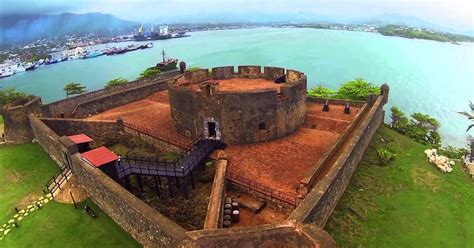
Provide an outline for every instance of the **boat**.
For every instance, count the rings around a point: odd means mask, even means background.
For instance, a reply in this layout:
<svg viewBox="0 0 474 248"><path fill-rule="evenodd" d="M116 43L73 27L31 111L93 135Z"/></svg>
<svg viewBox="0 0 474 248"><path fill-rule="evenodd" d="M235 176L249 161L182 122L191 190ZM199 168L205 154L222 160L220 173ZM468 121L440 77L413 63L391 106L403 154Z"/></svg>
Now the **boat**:
<svg viewBox="0 0 474 248"><path fill-rule="evenodd" d="M162 57L162 61L158 63L157 63L155 67L151 67L154 69L158 69L163 72L164 71L168 71L177 69L177 67L178 59L174 58L171 58L165 59L165 53L163 49L161 53Z"/></svg>
<svg viewBox="0 0 474 248"><path fill-rule="evenodd" d="M36 69L36 67L37 69L39 65L35 64L37 63L31 63L31 62L27 64L26 65L25 71L31 71Z"/></svg>
<svg viewBox="0 0 474 248"><path fill-rule="evenodd" d="M116 48L115 53L116 54L123 54L127 52L127 49L125 48Z"/></svg>
<svg viewBox="0 0 474 248"><path fill-rule="evenodd" d="M68 60L70 58L66 57L62 57L60 60L60 62L63 62Z"/></svg>
<svg viewBox="0 0 474 248"><path fill-rule="evenodd" d="M69 56L68 59L69 60L75 60L80 58L82 56L80 54L76 54L76 55Z"/></svg>
<svg viewBox="0 0 474 248"><path fill-rule="evenodd" d="M15 71L10 67L12 66L7 66L9 67L2 67L0 70L0 78L3 78L11 76L15 74Z"/></svg>
<svg viewBox="0 0 474 248"><path fill-rule="evenodd" d="M56 59L47 59L49 60L45 60L44 63L45 65L49 65L58 63L60 62Z"/></svg>
<svg viewBox="0 0 474 248"><path fill-rule="evenodd" d="M26 66L24 64L20 63L19 62L16 66L16 68L14 68L16 74L17 73L22 73L26 71Z"/></svg>
<svg viewBox="0 0 474 248"><path fill-rule="evenodd" d="M85 54L82 58L84 59L97 57L105 54L104 53L104 52L96 50L89 52Z"/></svg>

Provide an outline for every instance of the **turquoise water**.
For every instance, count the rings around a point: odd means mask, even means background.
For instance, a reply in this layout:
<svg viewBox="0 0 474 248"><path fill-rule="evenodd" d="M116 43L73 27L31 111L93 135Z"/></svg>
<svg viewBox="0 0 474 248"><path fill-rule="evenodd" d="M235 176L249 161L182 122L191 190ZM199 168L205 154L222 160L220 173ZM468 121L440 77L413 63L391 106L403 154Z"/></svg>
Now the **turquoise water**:
<svg viewBox="0 0 474 248"><path fill-rule="evenodd" d="M108 80L117 77L123 77L131 80L137 77L142 70L156 63L160 58L159 54L162 48L169 54L187 62L188 66L206 67L228 65L270 65L296 69L308 74L309 88L321 84L335 89L344 82L360 76L375 84L388 83L391 89L389 106L396 105L407 113L424 112L437 118L442 123L441 132L446 144L464 145L466 138L465 130L469 122L456 112L468 109L468 100L474 100L474 44L457 45L421 40L413 40L395 37L386 37L378 34L358 32L308 29L281 29L263 28L259 29L215 31L193 33L190 38L156 41L153 49L138 51L116 56L106 56L85 60L78 60L42 67L33 72L29 72L0 80L0 87L13 87L42 97L45 103L64 98L63 85L69 82L81 82L90 90L100 89Z"/></svg>

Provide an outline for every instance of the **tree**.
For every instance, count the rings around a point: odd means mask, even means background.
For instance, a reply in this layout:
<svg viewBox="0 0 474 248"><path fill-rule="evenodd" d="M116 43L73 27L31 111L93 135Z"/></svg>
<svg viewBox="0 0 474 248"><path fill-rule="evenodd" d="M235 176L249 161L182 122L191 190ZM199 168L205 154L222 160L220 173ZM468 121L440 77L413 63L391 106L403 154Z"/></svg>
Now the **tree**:
<svg viewBox="0 0 474 248"><path fill-rule="evenodd" d="M360 100L365 100L369 95L374 94L378 94L380 93L380 89L376 86L368 82L361 78L357 78L357 79L347 82L342 85L337 92L336 97L337 98L343 99Z"/></svg>
<svg viewBox="0 0 474 248"><path fill-rule="evenodd" d="M474 122L474 105L470 100L469 102L469 106L471 110L471 113L465 112L467 111L459 112L459 113L465 116L472 122ZM473 123L469 125L466 131L467 133L473 126L474 128L474 123Z"/></svg>
<svg viewBox="0 0 474 248"><path fill-rule="evenodd" d="M398 108L394 106L389 110L391 110L391 114L390 117L392 120L392 122L390 124L391 127L396 130L403 134L406 133L406 130L409 123L409 121L408 119L402 111Z"/></svg>
<svg viewBox="0 0 474 248"><path fill-rule="evenodd" d="M25 101L28 99L29 95L23 92L17 91L13 88L6 88L8 89L4 89L0 90L0 105L4 105L12 103L16 103L20 101ZM16 105L18 104L13 104Z"/></svg>
<svg viewBox="0 0 474 248"><path fill-rule="evenodd" d="M320 85L316 87L310 90L309 89L308 95L312 97L325 98L333 98L336 93L336 92L328 88L324 87L321 85Z"/></svg>
<svg viewBox="0 0 474 248"><path fill-rule="evenodd" d="M116 78L108 81L106 84L105 88L109 88L115 86L124 84L128 83L128 80L118 77L120 78Z"/></svg>
<svg viewBox="0 0 474 248"><path fill-rule="evenodd" d="M75 95L83 93L87 91L88 90L85 90L86 87L81 85L80 83L69 83L65 85L63 89L66 93L66 95L67 99L70 95Z"/></svg>
<svg viewBox="0 0 474 248"><path fill-rule="evenodd" d="M141 79L149 77L160 74L162 72L158 69L154 68L148 68L144 70L140 75L138 79Z"/></svg>

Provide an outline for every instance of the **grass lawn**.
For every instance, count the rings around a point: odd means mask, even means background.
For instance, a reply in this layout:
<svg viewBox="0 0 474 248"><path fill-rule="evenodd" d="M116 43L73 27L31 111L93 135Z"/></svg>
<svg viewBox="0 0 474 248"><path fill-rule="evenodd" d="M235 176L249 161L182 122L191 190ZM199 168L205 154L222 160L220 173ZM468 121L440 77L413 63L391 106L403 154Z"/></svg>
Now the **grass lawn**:
<svg viewBox="0 0 474 248"><path fill-rule="evenodd" d="M32 213L19 222L19 227L12 230L0 243L0 247L136 247L140 246L132 237L117 225L92 202L88 200L80 205L86 204L93 208L98 215L98 219L93 219L80 209L74 209L73 205L51 202L45 204L43 208ZM45 184L58 170L57 166L41 148L38 144L31 143L23 145L0 146L0 226L7 222L14 214L14 207L27 205L40 197Z"/></svg>
<svg viewBox="0 0 474 248"><path fill-rule="evenodd" d="M37 143L30 143L23 145L0 145L0 225L3 225L15 212L14 207L27 205L43 195L42 190L49 179L59 170L58 167L40 147Z"/></svg>
<svg viewBox="0 0 474 248"><path fill-rule="evenodd" d="M456 162L453 173L444 174L437 170L433 165L429 164L423 152L426 147L407 138L384 126L379 130L354 175L347 189L327 224L326 229L335 239L340 247L474 247L474 184L462 170L460 162ZM381 166L376 152L377 148L385 148L397 153L398 157L387 166ZM349 207L364 216L359 218Z"/></svg>

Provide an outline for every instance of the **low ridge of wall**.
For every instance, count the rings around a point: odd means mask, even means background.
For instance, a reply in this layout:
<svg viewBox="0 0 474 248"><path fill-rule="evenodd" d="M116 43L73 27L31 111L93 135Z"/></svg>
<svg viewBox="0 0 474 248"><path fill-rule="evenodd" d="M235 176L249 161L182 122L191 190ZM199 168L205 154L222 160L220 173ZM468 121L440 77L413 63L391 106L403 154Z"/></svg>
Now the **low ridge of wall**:
<svg viewBox="0 0 474 248"><path fill-rule="evenodd" d="M216 170L212 187L211 194L209 198L209 201L204 225L204 229L214 229L222 227L223 215L223 210L224 198L226 191L226 180L227 160L221 159L216 162Z"/></svg>
<svg viewBox="0 0 474 248"><path fill-rule="evenodd" d="M164 216L136 197L100 170L89 165L81 159L80 154L76 153L72 158L72 172L78 180L84 187L89 197L110 217L140 243L146 247L170 247L171 243L177 242L186 238L185 230L177 224Z"/></svg>
<svg viewBox="0 0 474 248"><path fill-rule="evenodd" d="M322 229L310 225L300 224L290 221L280 223L268 224L251 227L242 227L202 230L186 232L190 238L181 242L176 246L181 247L204 247L208 248L231 247L267 248L282 247L319 247L330 248L337 247L336 243L329 234Z"/></svg>
<svg viewBox="0 0 474 248"><path fill-rule="evenodd" d="M112 87L89 92L79 95L68 98L44 105L42 109L44 115L50 117L60 117L63 113L66 117L70 117L75 108L80 104L85 102L89 102L94 100L98 98L102 98L106 96L138 87L157 83L163 80L179 75L179 72L169 72L154 76L129 82L129 83Z"/></svg>
<svg viewBox="0 0 474 248"><path fill-rule="evenodd" d="M114 134L121 133L124 129L122 120L113 121L103 120L89 120L66 118L41 118L41 121L50 128L56 133L60 136L68 136L82 133L87 135L94 139L98 139L100 136L111 133Z"/></svg>
<svg viewBox="0 0 474 248"><path fill-rule="evenodd" d="M16 106L11 107L5 106L0 111L3 116L4 120L4 128L5 142L11 144L18 144L31 142L34 138L34 134L30 127L29 114L39 115L41 112L41 98L35 97L24 104Z"/></svg>
<svg viewBox="0 0 474 248"><path fill-rule="evenodd" d="M288 218L290 220L296 220L297 222L314 223L319 226L323 227L336 206L338 201L344 192L355 170L372 139L373 135L383 122L384 115L383 106L387 95L381 95L376 98L375 103L371 103L370 109L363 119L353 131L345 145L339 148L340 152L337 156L332 167L324 177L319 180L304 199Z"/></svg>

